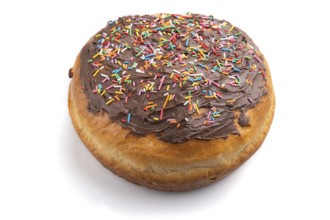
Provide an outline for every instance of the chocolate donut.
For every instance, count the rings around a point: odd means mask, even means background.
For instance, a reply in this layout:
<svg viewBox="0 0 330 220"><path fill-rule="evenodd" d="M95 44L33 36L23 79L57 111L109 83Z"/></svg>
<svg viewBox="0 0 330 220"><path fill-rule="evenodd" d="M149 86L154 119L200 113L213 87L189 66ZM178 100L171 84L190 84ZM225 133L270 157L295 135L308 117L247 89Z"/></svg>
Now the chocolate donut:
<svg viewBox="0 0 330 220"><path fill-rule="evenodd" d="M227 21L216 19L212 16L193 14L180 15L176 14L158 14L139 16L124 16L110 22L86 43L82 49L69 73L72 78L69 91L69 109L73 124L80 138L91 152L106 168L132 182L155 189L169 191L181 191L190 190L204 186L221 179L238 167L245 161L259 148L266 136L274 115L275 101L270 72L265 57L247 34Z"/></svg>

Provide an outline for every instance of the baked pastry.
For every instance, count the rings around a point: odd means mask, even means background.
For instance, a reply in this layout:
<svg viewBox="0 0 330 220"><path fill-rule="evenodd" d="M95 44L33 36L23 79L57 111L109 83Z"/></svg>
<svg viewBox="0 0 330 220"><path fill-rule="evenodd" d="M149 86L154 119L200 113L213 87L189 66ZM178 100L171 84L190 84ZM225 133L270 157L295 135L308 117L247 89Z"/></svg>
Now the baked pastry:
<svg viewBox="0 0 330 220"><path fill-rule="evenodd" d="M70 70L69 109L71 118L78 135L93 155L107 168L116 174L134 183L155 189L169 191L182 191L195 189L209 184L225 177L247 160L261 145L270 127L274 113L275 101L270 72L265 59L258 48L247 34L227 21L215 19L214 17L195 14L178 15L173 13L141 16L126 16L110 22L86 43L79 54L74 65Z"/></svg>

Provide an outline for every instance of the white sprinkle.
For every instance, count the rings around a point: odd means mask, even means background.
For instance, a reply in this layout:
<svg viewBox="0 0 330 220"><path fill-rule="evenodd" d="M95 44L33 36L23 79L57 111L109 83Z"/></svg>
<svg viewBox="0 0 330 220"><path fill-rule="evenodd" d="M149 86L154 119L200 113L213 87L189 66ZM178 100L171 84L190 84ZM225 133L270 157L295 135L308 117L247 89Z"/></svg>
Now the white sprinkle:
<svg viewBox="0 0 330 220"><path fill-rule="evenodd" d="M101 72L101 76L105 78L108 78L109 80L109 76L102 73Z"/></svg>
<svg viewBox="0 0 330 220"><path fill-rule="evenodd" d="M146 72L139 69L136 69L136 72L140 73L144 73Z"/></svg>
<svg viewBox="0 0 330 220"><path fill-rule="evenodd" d="M189 76L203 76L203 73L197 73L195 74L189 74Z"/></svg>

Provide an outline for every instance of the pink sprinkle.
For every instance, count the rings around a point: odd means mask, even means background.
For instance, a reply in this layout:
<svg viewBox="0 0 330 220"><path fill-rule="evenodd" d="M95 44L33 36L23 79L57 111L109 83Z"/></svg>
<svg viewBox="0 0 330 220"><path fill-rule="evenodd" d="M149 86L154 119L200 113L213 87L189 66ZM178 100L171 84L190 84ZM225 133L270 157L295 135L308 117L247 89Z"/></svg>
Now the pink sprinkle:
<svg viewBox="0 0 330 220"><path fill-rule="evenodd" d="M104 78L102 81L103 84L105 82L110 79L108 78Z"/></svg>
<svg viewBox="0 0 330 220"><path fill-rule="evenodd" d="M220 85L217 83L213 81L210 82L213 83L216 87L220 88Z"/></svg>
<svg viewBox="0 0 330 220"><path fill-rule="evenodd" d="M135 88L135 81L132 82L134 83L132 83Z"/></svg>
<svg viewBox="0 0 330 220"><path fill-rule="evenodd" d="M154 80L156 80L158 76L157 73L154 78Z"/></svg>
<svg viewBox="0 0 330 220"><path fill-rule="evenodd" d="M162 108L160 112L160 119L163 119L163 115L164 109Z"/></svg>
<svg viewBox="0 0 330 220"><path fill-rule="evenodd" d="M254 52L252 49L248 51L249 54L253 54Z"/></svg>
<svg viewBox="0 0 330 220"><path fill-rule="evenodd" d="M158 90L161 90L161 88L165 79L165 75L161 78L160 82L160 86L159 84Z"/></svg>
<svg viewBox="0 0 330 220"><path fill-rule="evenodd" d="M217 97L222 98L222 95L221 95L217 93L216 92L216 96L219 96Z"/></svg>
<svg viewBox="0 0 330 220"><path fill-rule="evenodd" d="M97 94L98 91L97 90L93 90L91 91L95 94Z"/></svg>
<svg viewBox="0 0 330 220"><path fill-rule="evenodd" d="M174 83L172 87L175 88L176 87L176 83Z"/></svg>
<svg viewBox="0 0 330 220"><path fill-rule="evenodd" d="M114 85L111 85L107 87L106 90L108 90L114 87Z"/></svg>
<svg viewBox="0 0 330 220"><path fill-rule="evenodd" d="M128 96L126 96L125 98L125 102L126 104L128 100Z"/></svg>
<svg viewBox="0 0 330 220"><path fill-rule="evenodd" d="M260 63L261 61L259 57L255 55L254 54L254 58Z"/></svg>
<svg viewBox="0 0 330 220"><path fill-rule="evenodd" d="M208 120L210 120L211 111L209 111L207 117Z"/></svg>

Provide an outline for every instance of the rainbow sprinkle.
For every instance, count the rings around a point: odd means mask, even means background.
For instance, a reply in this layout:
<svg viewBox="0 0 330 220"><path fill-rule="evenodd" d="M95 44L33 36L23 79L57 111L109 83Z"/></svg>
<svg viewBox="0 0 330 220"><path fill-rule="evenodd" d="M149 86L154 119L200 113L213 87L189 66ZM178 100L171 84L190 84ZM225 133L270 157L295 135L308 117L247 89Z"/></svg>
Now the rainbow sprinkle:
<svg viewBox="0 0 330 220"><path fill-rule="evenodd" d="M163 14L140 16L127 16L108 22L108 26L94 36L95 53L88 57L87 63L91 68L90 74L92 85L92 94L100 99L109 108L117 103L117 108L125 108L127 114L123 113L121 123L130 124L138 117L137 110L145 112L146 117L138 120L150 121L155 124L166 122L170 126L174 125L176 129L181 129L196 121L193 116L196 115L205 119L200 126L219 126L225 123L225 117L229 111L235 108L239 108L242 102L251 107L257 100L244 92L255 85L255 78L259 75L266 79L266 71L262 57L257 48L238 28L223 20L217 20L210 16L202 16L189 13L185 15L169 14ZM179 106L182 112L176 115L171 113L171 109Z"/></svg>

